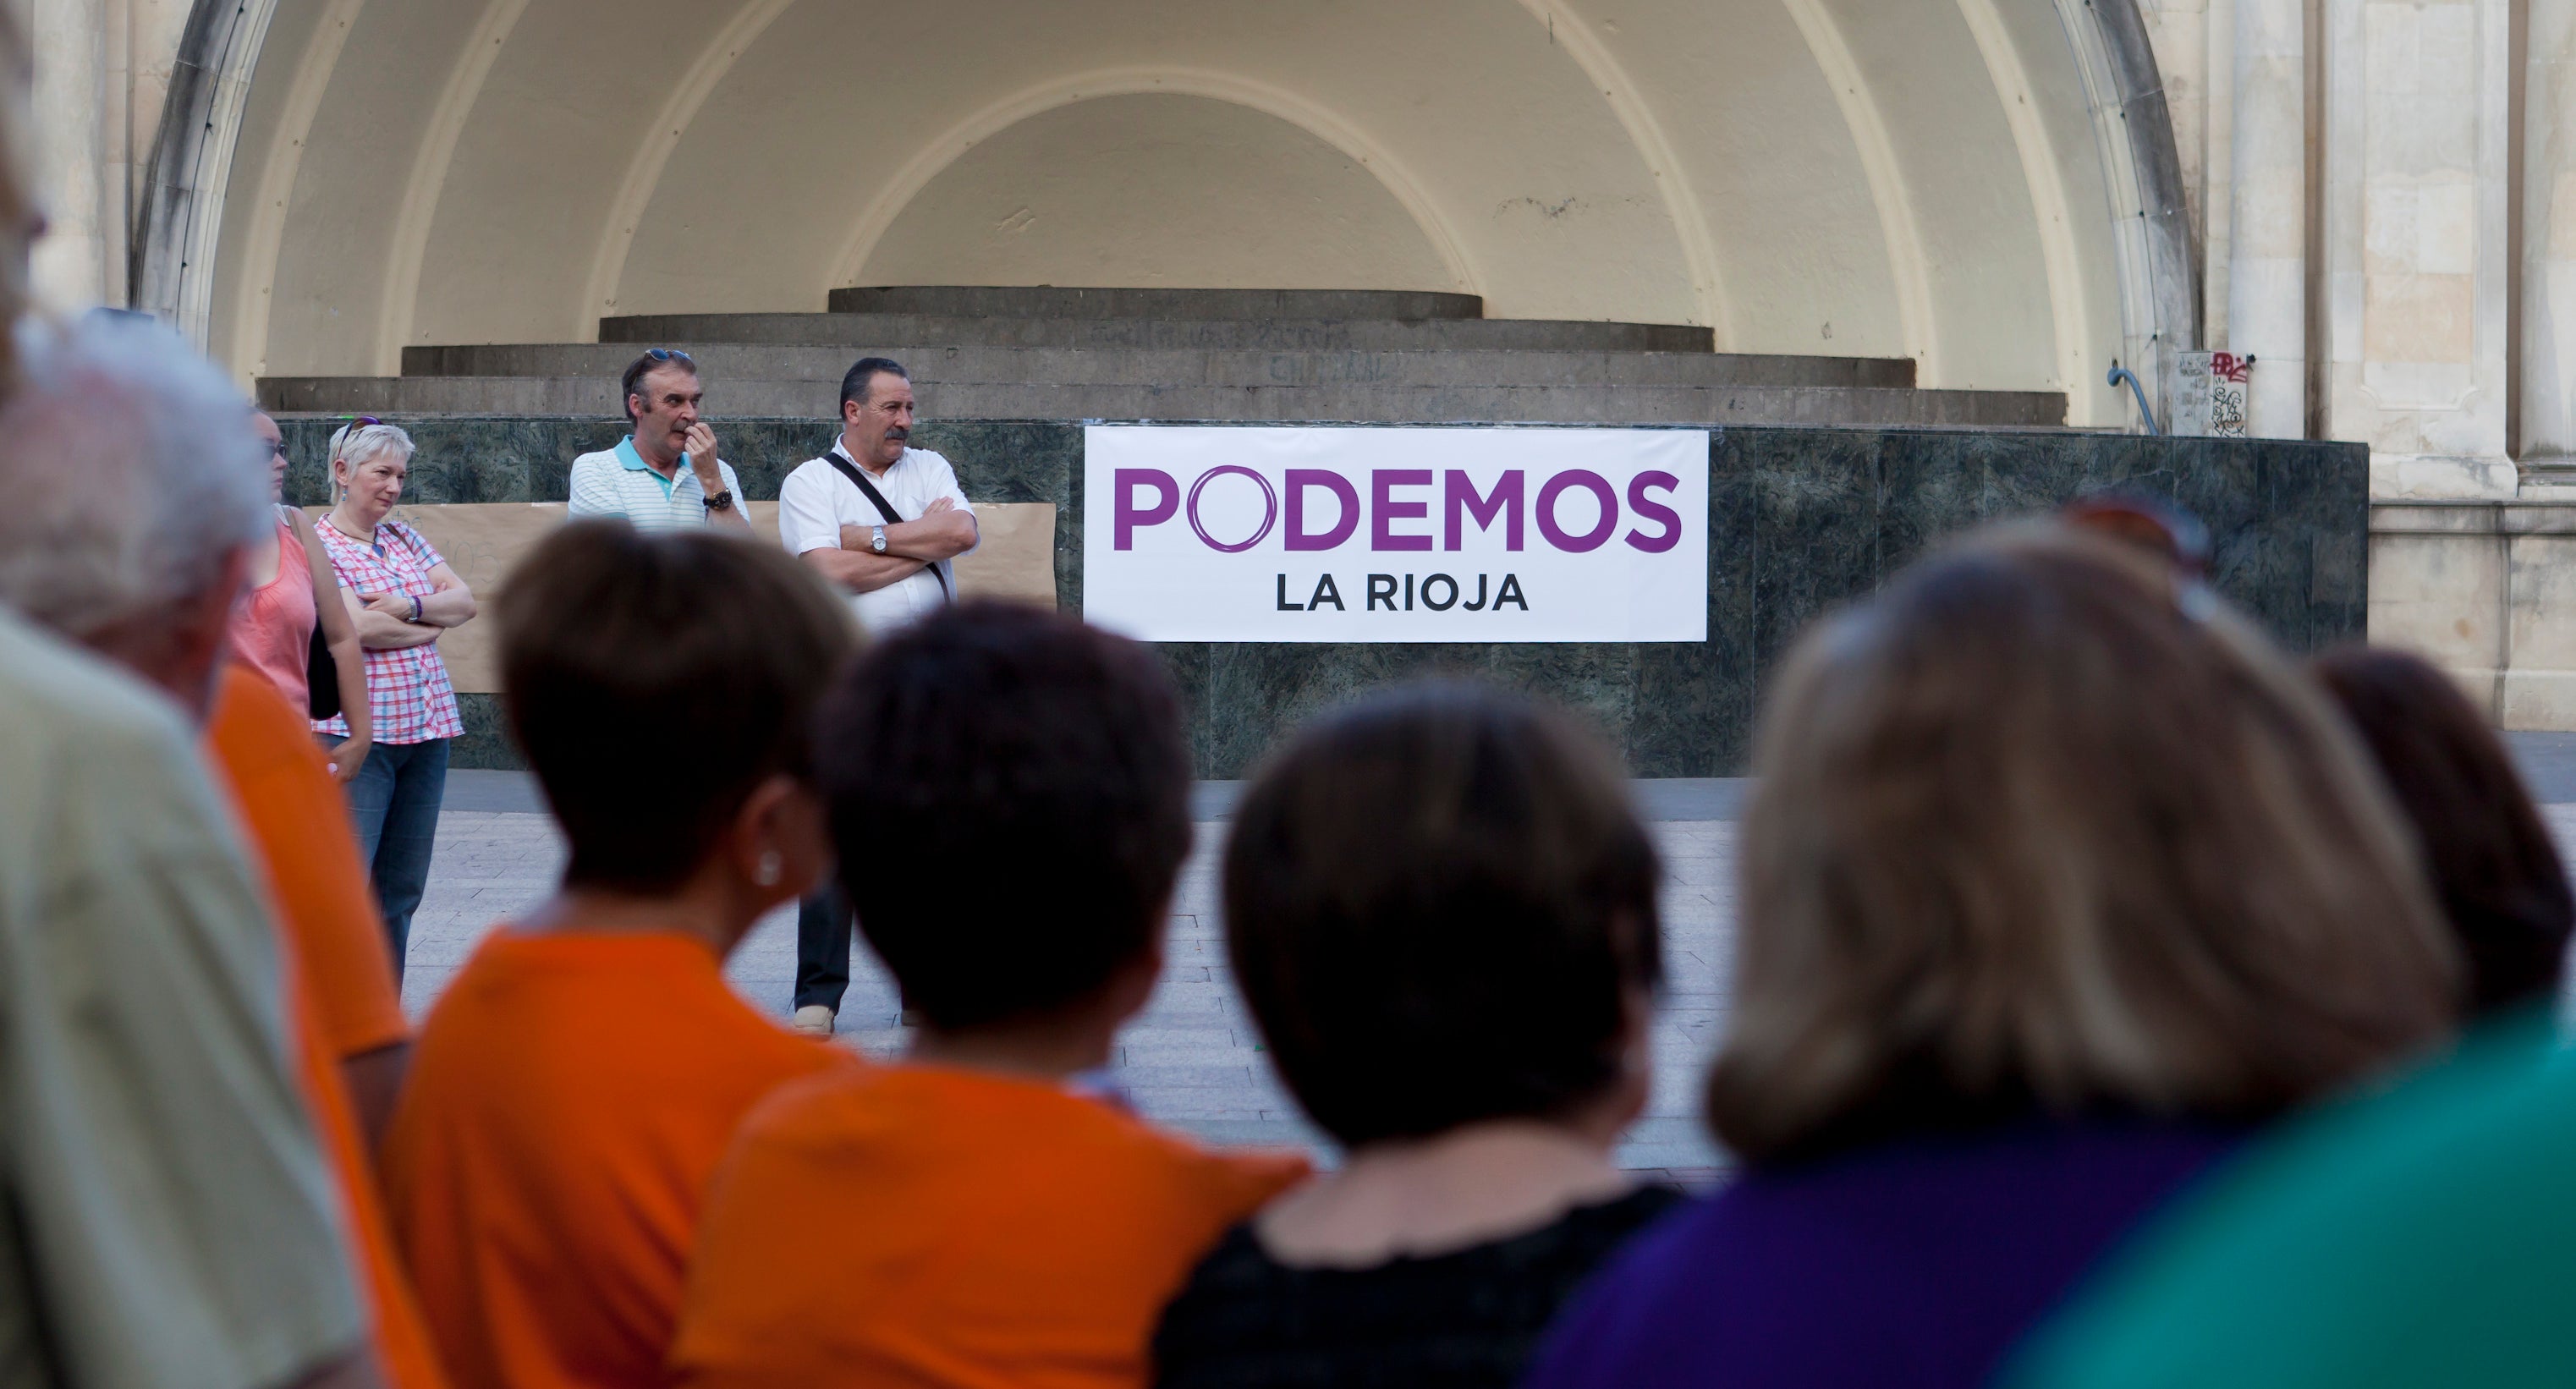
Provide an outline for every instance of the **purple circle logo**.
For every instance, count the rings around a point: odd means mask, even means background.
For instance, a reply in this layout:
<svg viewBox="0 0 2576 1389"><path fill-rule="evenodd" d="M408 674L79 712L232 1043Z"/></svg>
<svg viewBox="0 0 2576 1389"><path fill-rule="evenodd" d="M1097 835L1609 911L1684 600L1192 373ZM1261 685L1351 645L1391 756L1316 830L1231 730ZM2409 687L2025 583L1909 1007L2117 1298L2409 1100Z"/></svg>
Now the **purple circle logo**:
<svg viewBox="0 0 2576 1389"><path fill-rule="evenodd" d="M1240 465L1222 465L1206 471L1198 478L1189 492L1185 509L1191 526L1200 539L1212 549L1224 553L1238 553L1251 549L1266 537L1276 522L1279 511L1277 495L1271 484L1256 470ZM1224 474L1238 474L1250 478L1261 488L1265 501L1265 514L1261 524L1250 537L1238 543L1220 543L1209 534L1199 519L1200 496L1212 479Z"/></svg>

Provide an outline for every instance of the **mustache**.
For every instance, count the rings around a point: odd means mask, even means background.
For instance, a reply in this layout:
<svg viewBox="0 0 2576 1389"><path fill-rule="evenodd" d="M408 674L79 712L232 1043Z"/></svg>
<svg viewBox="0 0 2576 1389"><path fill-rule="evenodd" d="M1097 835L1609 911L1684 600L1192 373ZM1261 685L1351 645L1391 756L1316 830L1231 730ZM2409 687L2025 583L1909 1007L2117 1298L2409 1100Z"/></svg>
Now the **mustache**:
<svg viewBox="0 0 2576 1389"><path fill-rule="evenodd" d="M890 426L885 437L892 440L905 441L909 438L909 428L901 426Z"/></svg>

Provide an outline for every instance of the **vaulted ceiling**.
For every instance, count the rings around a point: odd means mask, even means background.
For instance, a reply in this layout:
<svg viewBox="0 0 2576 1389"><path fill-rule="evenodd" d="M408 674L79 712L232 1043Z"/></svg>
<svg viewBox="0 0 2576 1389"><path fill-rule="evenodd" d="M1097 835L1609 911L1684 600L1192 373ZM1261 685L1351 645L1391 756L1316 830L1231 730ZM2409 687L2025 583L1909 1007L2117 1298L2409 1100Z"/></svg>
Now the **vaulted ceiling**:
<svg viewBox="0 0 2576 1389"><path fill-rule="evenodd" d="M2107 142L2064 0L1107 0L941 0L275 0L234 148L211 309L211 347L245 374L389 373L406 343L589 339L602 313L821 309L828 288L857 282L1449 288L1483 294L1491 316L1702 322L1733 351L1915 356L1926 386L2068 389L2076 422L2119 418L2100 376L2139 317L2120 222L2136 209Z"/></svg>

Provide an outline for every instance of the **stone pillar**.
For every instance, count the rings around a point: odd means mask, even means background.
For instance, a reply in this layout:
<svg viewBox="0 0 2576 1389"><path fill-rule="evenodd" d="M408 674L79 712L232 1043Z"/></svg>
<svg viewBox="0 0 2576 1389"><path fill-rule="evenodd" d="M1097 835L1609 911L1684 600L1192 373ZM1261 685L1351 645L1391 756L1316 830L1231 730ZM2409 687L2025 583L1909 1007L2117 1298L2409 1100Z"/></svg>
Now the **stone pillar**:
<svg viewBox="0 0 2576 1389"><path fill-rule="evenodd" d="M2300 438L2307 435L2307 163L2305 24L2303 0L2236 0L2231 111L2232 118L2226 350L2256 358L2248 404L2249 433L2263 437Z"/></svg>
<svg viewBox="0 0 2576 1389"><path fill-rule="evenodd" d="M2525 81L2525 124L2521 283L2520 454L2527 480L2553 486L2576 484L2576 0L2529 0Z"/></svg>
<svg viewBox="0 0 2576 1389"><path fill-rule="evenodd" d="M2519 482L2506 450L2508 258L2512 0L2327 0L2324 237L2327 279L2327 433L2371 444L2374 497L2512 499Z"/></svg>
<svg viewBox="0 0 2576 1389"><path fill-rule="evenodd" d="M31 276L37 301L63 310L101 302L122 302L125 207L122 55L119 0L33 0L30 29L34 66L31 108L36 188L48 229L33 247Z"/></svg>

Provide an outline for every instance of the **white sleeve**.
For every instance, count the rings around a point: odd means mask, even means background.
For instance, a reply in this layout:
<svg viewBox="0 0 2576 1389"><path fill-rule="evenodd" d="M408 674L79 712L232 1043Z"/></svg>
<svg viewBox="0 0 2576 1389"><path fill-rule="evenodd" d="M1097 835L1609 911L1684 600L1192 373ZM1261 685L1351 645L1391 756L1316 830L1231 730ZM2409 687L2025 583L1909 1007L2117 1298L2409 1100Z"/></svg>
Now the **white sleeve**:
<svg viewBox="0 0 2576 1389"><path fill-rule="evenodd" d="M827 470L809 463L793 471L780 486L778 521L781 542L789 553L799 555L813 550L840 547L840 523L834 503L833 479Z"/></svg>
<svg viewBox="0 0 2576 1389"><path fill-rule="evenodd" d="M568 515L573 518L622 515L614 490L604 482L600 460L595 456L576 459L570 474Z"/></svg>
<svg viewBox="0 0 2576 1389"><path fill-rule="evenodd" d="M938 495L944 496L953 502L957 508L972 517L975 510L963 493L953 469L943 455L939 455ZM980 548L981 540L980 522L978 522L975 541L966 551L960 552L960 556L973 553Z"/></svg>

